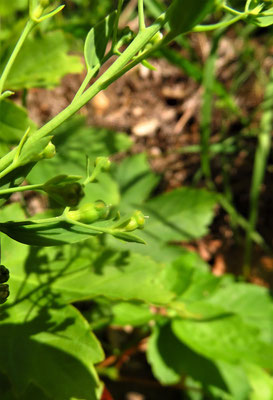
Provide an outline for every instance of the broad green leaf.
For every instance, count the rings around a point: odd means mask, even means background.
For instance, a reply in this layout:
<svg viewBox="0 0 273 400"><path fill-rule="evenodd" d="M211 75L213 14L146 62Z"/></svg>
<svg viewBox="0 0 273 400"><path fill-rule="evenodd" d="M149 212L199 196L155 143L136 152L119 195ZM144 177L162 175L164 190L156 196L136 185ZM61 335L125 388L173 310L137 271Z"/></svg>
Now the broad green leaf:
<svg viewBox="0 0 273 400"><path fill-rule="evenodd" d="M139 304L131 302L118 302L112 306L112 310L113 316L111 322L112 325L116 325L125 326L125 325L138 326L146 324L155 317L150 310L149 306L145 304Z"/></svg>
<svg viewBox="0 0 273 400"><path fill-rule="evenodd" d="M241 400L248 400L250 395L251 388L250 385L249 380L242 365L240 364L229 363L222 361L218 360L214 360L214 362L225 382L229 390L232 395L232 399Z"/></svg>
<svg viewBox="0 0 273 400"><path fill-rule="evenodd" d="M83 67L78 56L72 56L67 54L69 49L67 42L64 35L61 31L54 31L40 37L31 37L27 39L23 47L17 57L13 65L5 84L5 88L10 89L19 90L17 89L36 87L53 87L59 84L62 77L69 73L79 73L82 71Z"/></svg>
<svg viewBox="0 0 273 400"><path fill-rule="evenodd" d="M84 53L87 69L90 70L98 64L100 65L104 56L107 44L111 36L113 29L117 11L115 11L110 14L103 20L101 21L92 28L87 35L84 47Z"/></svg>
<svg viewBox="0 0 273 400"><path fill-rule="evenodd" d="M125 158L114 170L114 177L119 184L121 195L121 208L126 211L135 207L131 205L140 204L147 200L152 191L156 186L160 178L152 172L148 162L147 157L144 153L141 154L135 155Z"/></svg>
<svg viewBox="0 0 273 400"><path fill-rule="evenodd" d="M89 400L97 400L96 391L100 385L94 369L93 364L103 359L103 353L97 340L91 333L88 324L72 306L54 307L54 299L50 300L50 294L47 287L41 288L38 296L31 297L32 285L29 285L29 297L22 299L17 305L15 297L12 293L9 305L1 308L4 317L0 322L0 369L7 374L15 392L19 396L24 393L31 382L37 384L50 398L58 400L65 400L72 397ZM38 293L39 285L36 289L36 296ZM42 300L42 295L46 301ZM14 369L14 365L19 366Z"/></svg>
<svg viewBox="0 0 273 400"><path fill-rule="evenodd" d="M189 31L203 20L208 13L212 11L216 3L216 0L174 0L171 5L167 11L167 16L171 31L174 35L178 35Z"/></svg>
<svg viewBox="0 0 273 400"><path fill-rule="evenodd" d="M139 300L147 303L166 304L175 297L175 293L165 288L162 272L165 268L170 268L170 265L158 264L149 258L138 255L131 255L127 252L117 252L99 245L95 239L86 241L73 246L66 246L50 248L44 248L32 247L29 252L27 247L4 236L2 244L2 259L10 270L10 279L11 293L16 292L18 288L25 280L35 287L41 284L45 286L50 282L50 288L64 303L100 296L123 301ZM24 291L20 294L24 297Z"/></svg>
<svg viewBox="0 0 273 400"><path fill-rule="evenodd" d="M273 303L269 291L265 288L250 284L244 283L234 283L229 284L222 287L213 294L208 300L210 303L215 305L220 304L224 310L233 312L239 315L247 324L255 327L260 330L260 337L265 341L269 343L273 343L272 327L273 313Z"/></svg>
<svg viewBox="0 0 273 400"><path fill-rule="evenodd" d="M244 367L247 375L250 381L252 392L250 398L252 400L272 400L273 396L273 378L263 369L256 365L250 364L246 364Z"/></svg>
<svg viewBox="0 0 273 400"><path fill-rule="evenodd" d="M7 374L17 394L22 395L21 399L33 398L23 394L26 390L35 393L34 389L28 388L31 382L43 389L50 399L63 400L73 397L96 400L95 390L98 385L98 380L92 364L102 361L103 353L98 342L90 331L89 326L76 309L71 306L66 306L60 293L51 290L51 284L56 278L54 274L55 258L59 259L60 249L56 248L47 253L48 259L48 265L44 263L45 257L37 250L31 249L8 238L2 237L2 259L10 271L10 296L5 304L0 309L1 316L0 327L0 371ZM7 218L10 213L16 218L20 218L22 212L18 204L13 204L1 211L1 218ZM70 258L65 261L69 264ZM65 262L63 266L65 273ZM19 368L14 368L15 364Z"/></svg>
<svg viewBox="0 0 273 400"><path fill-rule="evenodd" d="M26 131L29 126L33 131L36 127L35 123L29 119L27 115L27 111L23 108L8 100L5 100L0 102L0 141L9 144L17 144L22 137Z"/></svg>
<svg viewBox="0 0 273 400"><path fill-rule="evenodd" d="M206 318L206 313L213 313L213 308L207 306L207 310L204 303L203 312L205 316L204 320L182 320L177 319L172 322L172 328L176 336L193 350L207 358L220 360L232 363L240 363L241 360L249 361L268 368L272 368L272 356L273 347L266 343L259 340L258 335L259 331L253 327L244 323L242 319L236 315L222 315ZM216 307L214 312L217 313Z"/></svg>
<svg viewBox="0 0 273 400"><path fill-rule="evenodd" d="M168 242L192 240L205 235L209 224L212 220L213 216L213 210L216 203L216 198L214 194L204 190L184 187L155 197L143 204L132 203L130 206L141 210L145 216L149 217L146 221L144 230L139 232L139 236L148 244L141 249L136 248L135 245L129 245L128 249L132 251L150 255L157 261L165 260L170 261L180 256L183 251L178 247L166 245ZM116 243L109 239L111 245L116 246L122 249L125 249L123 245Z"/></svg>
<svg viewBox="0 0 273 400"><path fill-rule="evenodd" d="M178 339L173 333L169 324L159 326L155 325L152 335L149 340L148 353L148 362L152 365L153 373L160 382L164 384L174 384L179 382L182 376L189 375L196 380L202 383L206 389L206 387L213 385L227 391L228 389L216 366L208 359L196 353Z"/></svg>
<svg viewBox="0 0 273 400"><path fill-rule="evenodd" d="M89 225L89 227L84 227L72 224L62 221L50 223L45 222L38 223L30 221L10 222L0 223L0 230L11 238L21 243L37 246L52 246L61 245L69 243L75 243L87 239L91 236L96 236L103 233L105 228L110 229L113 223L110 219L105 221L99 221ZM127 232L113 232L112 235L117 238L127 242L134 242L144 244L146 243L135 234ZM92 230L92 224L95 227Z"/></svg>
<svg viewBox="0 0 273 400"><path fill-rule="evenodd" d="M160 242L180 240L193 240L206 234L208 226L213 217L213 209L216 203L216 198L214 194L205 190L188 188L184 187L172 191L156 197L146 202L142 209L150 217L147 223L147 227L144 234L148 240L149 237L157 237Z"/></svg>

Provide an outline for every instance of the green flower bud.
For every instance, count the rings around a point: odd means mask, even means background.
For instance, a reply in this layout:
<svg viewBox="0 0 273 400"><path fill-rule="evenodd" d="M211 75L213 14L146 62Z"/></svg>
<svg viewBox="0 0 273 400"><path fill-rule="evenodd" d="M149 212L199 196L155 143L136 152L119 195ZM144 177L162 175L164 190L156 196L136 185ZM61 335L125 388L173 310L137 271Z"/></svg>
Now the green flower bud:
<svg viewBox="0 0 273 400"><path fill-rule="evenodd" d="M9 285L7 284L0 284L0 304L3 304L7 299L10 293L9 290Z"/></svg>
<svg viewBox="0 0 273 400"><path fill-rule="evenodd" d="M143 229L145 224L145 218L142 212L140 211L135 211L130 219L128 223L123 229L124 231L129 232L133 231L137 229Z"/></svg>
<svg viewBox="0 0 273 400"><path fill-rule="evenodd" d="M9 271L4 265L0 265L0 284L7 282L9 278Z"/></svg>
<svg viewBox="0 0 273 400"><path fill-rule="evenodd" d="M109 170L111 165L111 162L108 157L97 157L95 163L95 167L101 169L101 171L105 172Z"/></svg>
<svg viewBox="0 0 273 400"><path fill-rule="evenodd" d="M68 211L67 216L72 220L88 224L96 221L100 219L105 219L109 216L110 206L106 205L102 200L100 200L93 203L89 203L85 204L77 210L73 211Z"/></svg>
<svg viewBox="0 0 273 400"><path fill-rule="evenodd" d="M56 149L54 144L50 141L43 151L38 155L39 159L49 159L53 158L56 154Z"/></svg>
<svg viewBox="0 0 273 400"><path fill-rule="evenodd" d="M62 183L54 185L50 184L51 185L44 185L43 190L53 199L58 203L61 205L65 206L76 207L79 202L83 196L84 194L81 184L77 182L73 182L71 183Z"/></svg>
<svg viewBox="0 0 273 400"><path fill-rule="evenodd" d="M155 44L159 42L163 38L163 34L161 32L157 32L150 40L149 43Z"/></svg>

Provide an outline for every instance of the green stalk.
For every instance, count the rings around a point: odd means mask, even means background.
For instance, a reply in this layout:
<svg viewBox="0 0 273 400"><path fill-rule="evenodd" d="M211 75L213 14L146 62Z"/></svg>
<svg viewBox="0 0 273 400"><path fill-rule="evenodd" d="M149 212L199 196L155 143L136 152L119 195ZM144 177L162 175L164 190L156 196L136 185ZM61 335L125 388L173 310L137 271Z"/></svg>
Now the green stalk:
<svg viewBox="0 0 273 400"><path fill-rule="evenodd" d="M209 150L210 143L209 143L211 132L212 113L213 103L213 99L215 83L215 63L217 58L217 54L218 44L224 30L220 30L215 33L213 37L212 45L210 53L206 61L204 70L203 81L204 92L202 101L201 114L200 128L201 134L201 166L203 174L209 182L211 178L210 157Z"/></svg>
<svg viewBox="0 0 273 400"><path fill-rule="evenodd" d="M271 145L271 137L273 118L273 68L270 74L270 80L267 86L264 100L262 105L263 113L260 126L260 132L258 136L258 142L256 150L253 171L250 195L249 229L247 231L245 246L244 276L247 278L249 275L251 267L252 249L252 234L256 227L258 217L259 205L259 199L261 187L264 178L266 167Z"/></svg>
<svg viewBox="0 0 273 400"><path fill-rule="evenodd" d="M143 0L138 0L138 15L139 27L139 31L143 31L145 28L145 24L144 9L144 5Z"/></svg>
<svg viewBox="0 0 273 400"><path fill-rule="evenodd" d="M29 19L26 24L18 41L5 67L0 79L0 94L2 93L5 83L6 80L14 62L28 35L35 24L35 22Z"/></svg>
<svg viewBox="0 0 273 400"><path fill-rule="evenodd" d="M119 21L121 13L124 0L119 0L118 3L117 14L115 19L113 33L112 46L111 48L113 53L115 51L115 47L117 42L118 28Z"/></svg>
<svg viewBox="0 0 273 400"><path fill-rule="evenodd" d="M223 28L225 28L231 25L244 18L245 18L246 14L243 13L227 21L223 21L215 24L207 25L197 25L197 26L193 28L193 32L204 32L218 29Z"/></svg>
<svg viewBox="0 0 273 400"><path fill-rule="evenodd" d="M233 223L239 226L245 230L246 231L248 231L250 227L249 221L246 219L240 214L237 211L234 207L226 198L223 194L221 194L217 193L217 198L219 202L219 203L223 208L230 216L233 221ZM266 248L266 246L264 240L260 234L254 230L250 233L250 235L252 240L259 245L264 248Z"/></svg>
<svg viewBox="0 0 273 400"><path fill-rule="evenodd" d="M165 23L165 12L161 16L159 16L152 26L145 28L145 30L139 33L133 41L121 55L96 82L81 95L77 100L73 102L45 125L32 134L32 137L36 136L38 140L50 134L50 133L78 111L99 92L105 89L113 82L134 66L138 64L139 60L145 59L146 55L151 53L147 51L130 63L130 61L149 41L162 27ZM0 159L0 171L2 171L10 165L16 153L16 148ZM174 38L170 35L165 35L170 39ZM155 44L154 49L157 48Z"/></svg>
<svg viewBox="0 0 273 400"><path fill-rule="evenodd" d="M35 190L42 190L43 184L36 184L32 185L28 185L16 187L12 187L7 189L0 190L0 196L8 194L11 194L17 192L21 192Z"/></svg>

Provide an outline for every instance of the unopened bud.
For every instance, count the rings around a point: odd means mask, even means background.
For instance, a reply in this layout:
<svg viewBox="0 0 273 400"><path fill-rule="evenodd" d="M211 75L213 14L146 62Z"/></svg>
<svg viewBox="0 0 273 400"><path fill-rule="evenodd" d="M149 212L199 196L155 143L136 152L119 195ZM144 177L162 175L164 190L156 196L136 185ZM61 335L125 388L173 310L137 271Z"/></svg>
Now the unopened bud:
<svg viewBox="0 0 273 400"><path fill-rule="evenodd" d="M135 230L138 229L143 229L145 224L145 218L142 212L140 211L135 211L128 223L124 228L124 231L130 232Z"/></svg>
<svg viewBox="0 0 273 400"><path fill-rule="evenodd" d="M0 284L7 282L9 278L9 271L4 265L0 265Z"/></svg>
<svg viewBox="0 0 273 400"><path fill-rule="evenodd" d="M68 212L67 215L72 220L88 224L96 221L100 219L105 219L109 216L110 206L105 204L102 200L100 200L93 203L89 203L85 204L78 209L78 210Z"/></svg>
<svg viewBox="0 0 273 400"><path fill-rule="evenodd" d="M9 285L7 284L0 284L0 304L3 304L7 299L10 293L9 290Z"/></svg>
<svg viewBox="0 0 273 400"><path fill-rule="evenodd" d="M97 157L95 163L95 167L102 169L100 170L104 172L105 172L109 170L111 165L111 162L108 157Z"/></svg>
<svg viewBox="0 0 273 400"><path fill-rule="evenodd" d="M50 141L43 151L39 154L39 158L42 159L49 159L53 158L56 154L56 149L54 144Z"/></svg>

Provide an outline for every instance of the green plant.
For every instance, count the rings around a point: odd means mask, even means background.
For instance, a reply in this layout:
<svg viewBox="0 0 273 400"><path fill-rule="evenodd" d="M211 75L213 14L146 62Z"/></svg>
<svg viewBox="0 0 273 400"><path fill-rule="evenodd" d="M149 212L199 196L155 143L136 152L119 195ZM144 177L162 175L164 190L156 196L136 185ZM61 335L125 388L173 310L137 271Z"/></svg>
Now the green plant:
<svg viewBox="0 0 273 400"><path fill-rule="evenodd" d="M268 292L264 289L237 282L230 276L214 277L206 264L196 255L172 244L176 241L197 238L206 233L218 196L206 190L183 188L148 199L158 179L150 170L144 155L127 158L119 165L110 166L107 138L112 133L100 131L100 137L88 129L80 118L70 119L84 104L129 70L180 34L189 30L200 31L224 27L240 19L251 19L258 23L271 16L264 2L257 10L248 1L244 11L237 11L225 5L218 5L234 16L215 25L197 25L213 9L214 1L174 1L149 27L145 26L143 1L138 0L139 32L119 35L118 26L123 1L119 1L117 9L90 30L85 43L86 77L70 105L38 130L28 118L26 112L5 98L12 95L11 89L21 88L13 69L31 29L57 13L62 7L47 9L49 2L32 0L30 4L30 18L0 77L2 117L2 123L14 136L6 142L3 150L20 137L20 144L0 159L1 202L3 206L11 194L31 190L46 193L56 205L44 213L27 219L19 203L6 204L1 211L2 257L10 272L10 297L1 308L0 335L0 385L2 399L100 399L103 387L93 366L104 359L102 347L90 329L109 324L142 326L153 320L154 325L148 347L148 358L156 377L164 384L177 383L182 376L190 376L205 393L216 398L248 399L250 392L253 400L260 380L264 385L266 393L272 394L272 383L266 370L272 371L270 327L272 306ZM93 300L93 308L85 320L72 303ZM6 300L8 293L8 269L1 267L1 299ZM87 89L89 82L112 55L118 56L113 64ZM130 147L126 137L116 137L112 152ZM145 215L150 215L145 228L136 235L131 233L144 225ZM169 30L161 37L156 34L167 25ZM84 147L88 153L87 161L81 157ZM73 150L82 139L81 152ZM105 53L109 39L112 43L109 53ZM26 176L30 184L21 185ZM120 217L118 209L127 214ZM161 307L165 309L165 316L160 313ZM11 121L9 112L17 122Z"/></svg>

